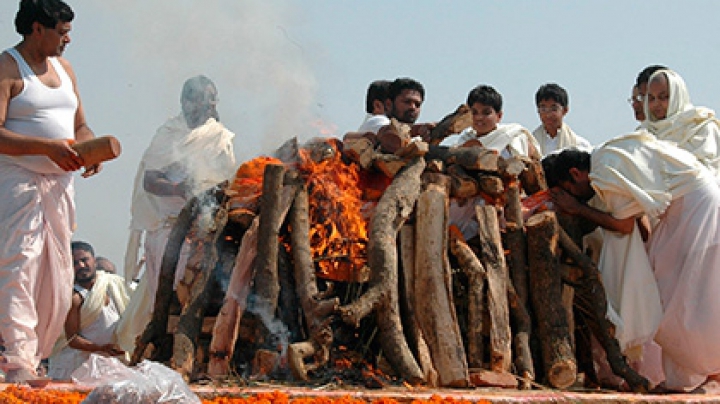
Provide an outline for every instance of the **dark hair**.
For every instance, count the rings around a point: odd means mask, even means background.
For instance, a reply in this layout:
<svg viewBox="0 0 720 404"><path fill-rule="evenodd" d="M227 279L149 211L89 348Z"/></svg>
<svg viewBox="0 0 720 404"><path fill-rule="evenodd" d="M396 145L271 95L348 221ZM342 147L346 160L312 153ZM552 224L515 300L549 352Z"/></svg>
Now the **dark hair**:
<svg viewBox="0 0 720 404"><path fill-rule="evenodd" d="M95 257L95 253L93 248L89 243L82 241L73 241L71 244L71 249L72 251L76 250L80 250L85 251L89 253L94 257Z"/></svg>
<svg viewBox="0 0 720 404"><path fill-rule="evenodd" d="M15 18L15 24L16 32L24 36L32 33L32 24L37 21L44 26L50 28L55 28L59 22L71 22L74 17L74 13L70 6L60 0L21 0L18 11Z"/></svg>
<svg viewBox="0 0 720 404"><path fill-rule="evenodd" d="M389 86L389 99L393 101L405 90L411 90L419 92L423 100L425 96L425 91L423 85L419 82L413 79L405 77L406 78L398 78L393 81Z"/></svg>
<svg viewBox="0 0 720 404"><path fill-rule="evenodd" d="M571 181L570 169L575 168L586 171L590 171L591 165L591 156L588 152L573 148L568 148L559 153L552 154L545 157L542 162L543 168L545 172L546 180L549 187L555 186L565 181Z"/></svg>
<svg viewBox="0 0 720 404"><path fill-rule="evenodd" d="M556 83L549 83L541 86L537 91L535 95L536 105L539 105L541 101L547 100L551 100L556 102L562 106L567 107L569 103L569 97L567 91Z"/></svg>
<svg viewBox="0 0 720 404"><path fill-rule="evenodd" d="M667 67L662 65L650 65L642 70L638 75L636 79L636 83L635 85L639 88L641 84L648 83L650 76L658 70L667 69Z"/></svg>
<svg viewBox="0 0 720 404"><path fill-rule="evenodd" d="M377 80L372 82L369 86L367 90L366 99L366 113L373 113L373 107L374 101L381 101L383 104L389 97L389 89L391 82L388 80Z"/></svg>
<svg viewBox="0 0 720 404"><path fill-rule="evenodd" d="M547 155L543 158L541 162L547 186L550 188L554 187L558 185L557 179L553 172L554 168L554 163L558 156L558 153L552 153Z"/></svg>
<svg viewBox="0 0 720 404"><path fill-rule="evenodd" d="M501 112L503 102L501 94L496 91L493 87L486 85L478 85L469 92L467 99L467 106L472 108L472 104L479 103L492 107L497 112Z"/></svg>

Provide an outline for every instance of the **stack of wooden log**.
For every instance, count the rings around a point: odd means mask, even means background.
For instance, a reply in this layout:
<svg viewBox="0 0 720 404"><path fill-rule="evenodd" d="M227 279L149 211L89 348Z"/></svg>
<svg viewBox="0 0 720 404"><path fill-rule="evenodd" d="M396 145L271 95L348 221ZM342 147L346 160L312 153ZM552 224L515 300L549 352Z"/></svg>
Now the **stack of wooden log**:
<svg viewBox="0 0 720 404"><path fill-rule="evenodd" d="M311 382L321 369L333 368L338 351L338 319L351 330L372 317L374 339L395 376L408 383L447 387L494 385L524 388L540 383L563 389L575 384L579 370L573 307L585 314L590 330L604 348L613 371L635 391L648 390L648 382L627 365L606 315L608 302L593 261L577 247L584 232L581 225L550 210L534 213L523 209L523 197L541 192L546 188L540 162L519 158L506 159L480 145L448 149L437 145L442 138L468 122L467 108L460 107L421 138L414 137L414 128L394 121L377 134L347 134L342 143L337 139L312 143L314 160L340 153L344 164L355 164L359 169L388 179L385 186L369 189L365 196L375 202L367 233L367 264L369 279L358 278L360 293L349 300L338 295L342 282L319 279L309 239L313 201L309 197L308 180L298 169L294 142L284 145L281 159L264 161L261 192L254 207L237 205L237 197L248 196L231 184L221 184L187 203L171 233L162 266L153 319L139 339L132 361L148 358L167 362L190 380L204 374L218 378L236 372L238 357L249 358L252 373L277 374L283 368L296 380ZM460 201L474 198L486 201L476 206L478 235L467 241L449 222L448 207L452 199ZM177 293L171 289L182 244L191 243L192 254Z"/></svg>

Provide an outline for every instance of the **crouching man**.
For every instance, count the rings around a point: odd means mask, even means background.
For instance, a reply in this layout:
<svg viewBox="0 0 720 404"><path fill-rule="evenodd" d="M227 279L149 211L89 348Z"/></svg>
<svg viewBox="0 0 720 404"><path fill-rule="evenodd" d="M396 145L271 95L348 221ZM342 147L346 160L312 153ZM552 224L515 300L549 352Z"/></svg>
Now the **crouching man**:
<svg viewBox="0 0 720 404"><path fill-rule="evenodd" d="M666 377L665 388L675 391L706 391L720 381L720 318L716 314L720 308L720 273L717 269L720 265L720 188L713 174L690 153L670 143L659 140L644 129L607 141L590 153L574 150L563 150L551 164L550 175L559 186L552 190L553 201L561 210L590 219L613 234L641 236L646 243L639 241L623 248L606 236L599 264L611 305L614 297L623 296L623 302L637 294L636 302L620 313L624 324L632 325L640 318L658 317L647 325L657 325L657 330L651 329L644 337L653 338L662 349L662 368ZM637 219L647 215L655 225L651 230L645 227L636 233L635 228L644 224ZM660 307L653 309L648 303L651 297L648 286L656 286L659 297L653 298ZM641 257L649 266L649 283L639 274ZM605 209L599 210L583 202L596 195ZM607 258L615 258L613 265L605 265ZM605 282L614 279L622 279L618 282ZM631 238L620 238L631 243ZM623 259L632 256L633 260Z"/></svg>
<svg viewBox="0 0 720 404"><path fill-rule="evenodd" d="M123 277L97 270L93 247L85 242L77 241L72 243L72 253L75 275L71 309L68 313L65 323L64 332L57 342L52 355L49 359L48 376L58 380L67 380L75 369L88 359L91 353L113 356L126 355L115 343L115 331L117 323L129 300L129 293Z"/></svg>

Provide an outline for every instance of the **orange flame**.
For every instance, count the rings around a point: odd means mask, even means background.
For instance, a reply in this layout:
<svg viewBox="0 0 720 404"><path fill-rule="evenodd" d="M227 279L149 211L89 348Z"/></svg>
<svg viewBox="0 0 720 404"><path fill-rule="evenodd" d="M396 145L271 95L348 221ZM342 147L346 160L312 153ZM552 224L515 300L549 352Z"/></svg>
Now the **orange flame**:
<svg viewBox="0 0 720 404"><path fill-rule="evenodd" d="M236 173L234 180L230 185L227 193L230 197L228 209L236 209L241 208L253 211L257 211L260 196L262 193L262 187L265 167L269 164L282 164L281 160L271 157L261 156L241 164Z"/></svg>
<svg viewBox="0 0 720 404"><path fill-rule="evenodd" d="M363 280L366 260L367 234L367 223L361 212L362 204L362 191L359 185L359 170L356 164L347 165L343 162L336 143L329 139L327 144L335 149L332 156L318 162L313 160L307 150L301 148L299 170L306 175L311 204L310 211L310 241L313 257L318 267L318 276L328 279L343 281L354 281Z"/></svg>

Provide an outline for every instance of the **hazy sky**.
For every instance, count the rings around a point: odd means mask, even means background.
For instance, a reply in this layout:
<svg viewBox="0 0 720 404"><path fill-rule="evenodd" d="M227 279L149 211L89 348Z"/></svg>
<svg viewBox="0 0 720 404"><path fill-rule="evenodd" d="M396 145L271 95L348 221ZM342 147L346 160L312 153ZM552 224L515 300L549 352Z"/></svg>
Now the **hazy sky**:
<svg viewBox="0 0 720 404"><path fill-rule="evenodd" d="M419 121L437 121L463 103L469 90L480 83L494 86L504 97L504 122L517 122L532 130L540 123L534 106L534 92L544 83L557 82L570 92L570 111L565 120L579 134L595 144L633 129L637 125L626 101L638 71L650 64L666 64L684 76L694 103L716 109L720 103L720 26L717 22L720 1L639 1L617 0L589 1L440 1L418 0L395 1L147 0L69 0L76 14L71 35L72 41L65 55L75 68L88 121L97 135L114 134L124 146L121 158L106 164L103 173L90 179L76 178L78 223L75 238L94 243L98 254L108 256L121 268L127 239L132 185L138 162L158 126L179 111L179 93L185 78L203 73L215 81L220 93L220 120L236 134L235 149L238 163L274 149L292 136L306 139L329 130L338 137L357 128L364 117L364 98L367 85L375 79L411 76L426 85L426 99ZM7 48L20 41L12 25L19 1L0 0L0 42Z"/></svg>

